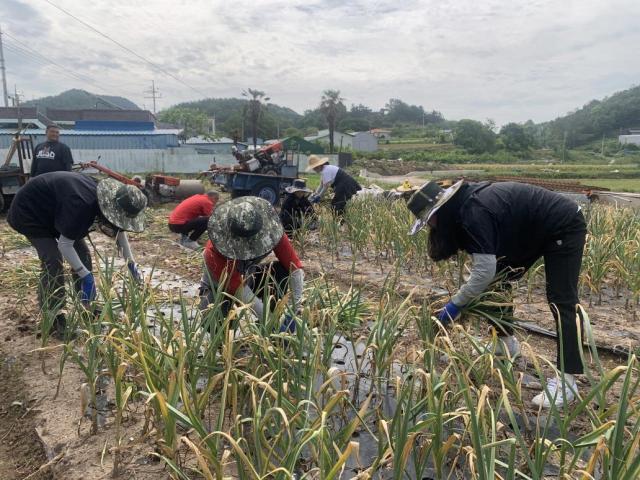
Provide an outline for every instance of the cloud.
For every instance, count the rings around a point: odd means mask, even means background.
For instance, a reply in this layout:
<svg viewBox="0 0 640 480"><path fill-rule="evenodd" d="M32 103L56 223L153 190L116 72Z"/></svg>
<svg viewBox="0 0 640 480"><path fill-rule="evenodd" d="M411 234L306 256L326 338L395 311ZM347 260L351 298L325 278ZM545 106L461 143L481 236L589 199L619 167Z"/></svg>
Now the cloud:
<svg viewBox="0 0 640 480"><path fill-rule="evenodd" d="M302 111L317 106L323 89L338 88L349 103L363 103L379 109L391 96L443 112L448 118L492 118L499 122L551 119L590 100L628 87L639 77L640 65L633 60L632 46L640 43L640 3L635 0L567 0L560 2L549 0L407 0L393 3L375 0L235 0L149 0L141 3L122 0L83 2L82 7L74 0L52 0L57 4L156 63L186 83L179 82L117 46L46 3L34 0L4 0L0 5L5 29L79 75L89 77L104 88L98 92L124 95L139 104L145 102L143 92L154 78L162 93L161 107L206 96L217 97L237 96L248 86L266 91L274 102ZM47 72L34 65L16 65L15 51L7 59L15 81L30 95L52 94L71 87L93 87L60 73Z"/></svg>
<svg viewBox="0 0 640 480"><path fill-rule="evenodd" d="M2 24L5 28L9 23L15 32L20 32L21 36L28 38L37 38L41 34L47 35L49 30L49 24L42 16L38 9L30 5L28 1L14 0L3 0L0 3L0 19L2 19Z"/></svg>

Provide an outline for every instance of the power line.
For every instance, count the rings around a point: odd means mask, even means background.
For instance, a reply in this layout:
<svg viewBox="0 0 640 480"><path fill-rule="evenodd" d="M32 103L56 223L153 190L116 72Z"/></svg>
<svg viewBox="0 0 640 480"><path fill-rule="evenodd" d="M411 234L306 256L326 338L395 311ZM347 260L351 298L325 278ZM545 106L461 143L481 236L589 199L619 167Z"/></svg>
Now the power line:
<svg viewBox="0 0 640 480"><path fill-rule="evenodd" d="M80 81L90 83L103 90L107 90L106 89L89 77L79 74L70 71L66 68L25 45L14 37L5 32L5 34L16 42L17 42L21 45L15 45L8 43L7 47L20 55L26 55L28 59L42 65L51 64L58 68L62 74ZM117 109L123 110L124 108L98 95L88 92L86 92L90 95Z"/></svg>
<svg viewBox="0 0 640 480"><path fill-rule="evenodd" d="M106 34L59 6L49 0L44 0L49 4L72 18L106 39L110 41L129 53L141 60L147 63L156 69L202 96L206 98L207 94L192 86L154 62L148 59Z"/></svg>
<svg viewBox="0 0 640 480"><path fill-rule="evenodd" d="M71 75L80 80L91 83L106 91L106 89L98 82L86 75L74 72L47 57L46 57L23 42L7 33L4 33L16 43L13 47L26 54L36 58L45 63L54 65L64 71L69 75Z"/></svg>

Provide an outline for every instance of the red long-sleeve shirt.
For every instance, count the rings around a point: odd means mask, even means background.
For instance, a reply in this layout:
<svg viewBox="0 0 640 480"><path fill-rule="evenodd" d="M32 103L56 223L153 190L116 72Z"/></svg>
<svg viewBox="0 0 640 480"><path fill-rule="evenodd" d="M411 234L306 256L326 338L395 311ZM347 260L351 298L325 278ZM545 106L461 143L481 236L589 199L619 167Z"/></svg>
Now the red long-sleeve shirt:
<svg viewBox="0 0 640 480"><path fill-rule="evenodd" d="M204 259L212 279L217 282L222 278L226 278L225 292L234 295L241 285L243 280L242 276L236 267L236 261L223 256L209 239L204 250ZM274 247L273 252L282 266L292 271L304 268L290 241L284 234L278 244Z"/></svg>
<svg viewBox="0 0 640 480"><path fill-rule="evenodd" d="M197 194L186 199L176 206L169 216L169 223L175 225L182 225L191 220L201 216L210 216L215 206L215 204L209 196L205 194Z"/></svg>

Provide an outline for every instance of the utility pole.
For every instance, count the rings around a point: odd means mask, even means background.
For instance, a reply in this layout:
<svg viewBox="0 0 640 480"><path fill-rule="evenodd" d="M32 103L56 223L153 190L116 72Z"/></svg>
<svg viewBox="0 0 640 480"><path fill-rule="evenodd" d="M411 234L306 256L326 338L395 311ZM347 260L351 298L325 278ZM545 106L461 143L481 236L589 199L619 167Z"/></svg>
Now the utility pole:
<svg viewBox="0 0 640 480"><path fill-rule="evenodd" d="M155 115L156 111L156 99L158 99L162 98L161 94L160 94L158 89L155 86L155 82L156 81L152 80L152 85L150 90L147 90L143 93L146 93L150 95L144 97L152 99L153 103L153 112Z"/></svg>
<svg viewBox="0 0 640 480"><path fill-rule="evenodd" d="M17 108L18 130L22 130L22 116L20 108L20 97L23 95L17 91L17 85L14 85L14 86L13 106Z"/></svg>
<svg viewBox="0 0 640 480"><path fill-rule="evenodd" d="M2 32L0 25L0 69L2 77L3 94L4 104L5 107L8 107L8 96L6 78L6 71L3 51Z"/></svg>

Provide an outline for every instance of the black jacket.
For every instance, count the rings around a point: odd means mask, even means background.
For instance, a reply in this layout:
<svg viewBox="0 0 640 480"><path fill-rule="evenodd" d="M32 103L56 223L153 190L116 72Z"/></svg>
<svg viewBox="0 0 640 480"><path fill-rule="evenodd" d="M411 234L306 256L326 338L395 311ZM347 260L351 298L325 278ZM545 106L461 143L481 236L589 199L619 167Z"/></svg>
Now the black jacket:
<svg viewBox="0 0 640 480"><path fill-rule="evenodd" d="M57 237L61 234L68 238L79 239L86 236L94 221L100 212L97 195L97 182L89 176L73 172L53 172L41 175L31 180L19 189L12 202L7 217L8 224L15 230L28 237Z"/></svg>
<svg viewBox="0 0 640 480"><path fill-rule="evenodd" d="M577 204L566 196L537 186L513 182L498 182L481 184L473 183L464 185L462 190L451 201L451 207L456 207L458 241L461 248L469 253L495 254L501 264L516 267L526 266L532 259L540 256L546 243L575 228L579 208Z"/></svg>
<svg viewBox="0 0 640 480"><path fill-rule="evenodd" d="M307 197L298 198L295 194L288 194L285 199L281 208L280 218L285 230L289 231L300 227L305 216L313 215L313 208Z"/></svg>
<svg viewBox="0 0 640 480"><path fill-rule="evenodd" d="M40 174L59 171L70 171L73 164L73 159L70 148L66 145L60 142L53 142L47 141L37 145L34 150L30 174L32 178Z"/></svg>

